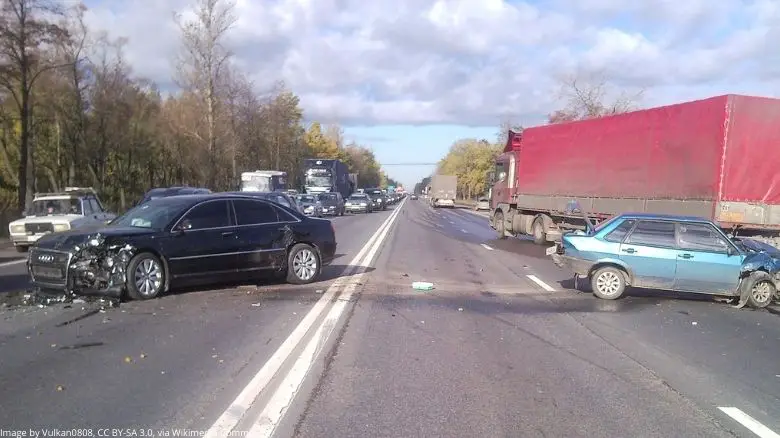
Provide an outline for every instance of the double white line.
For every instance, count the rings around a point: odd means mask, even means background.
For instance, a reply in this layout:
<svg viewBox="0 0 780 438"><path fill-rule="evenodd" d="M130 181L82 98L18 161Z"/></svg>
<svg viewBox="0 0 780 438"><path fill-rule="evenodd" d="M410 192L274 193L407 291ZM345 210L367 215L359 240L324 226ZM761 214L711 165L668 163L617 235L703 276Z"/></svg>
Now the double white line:
<svg viewBox="0 0 780 438"><path fill-rule="evenodd" d="M336 295L341 291L341 295L322 322L318 325L313 335L279 386L273 394L249 432L250 437L271 437L287 411L322 347L335 328L364 274L364 270L371 264L406 200L404 199L395 209L364 246L343 272L341 277L333 283L278 349L207 432L206 438L222 438L229 435L241 421L256 399L267 387L293 352L298 347Z"/></svg>

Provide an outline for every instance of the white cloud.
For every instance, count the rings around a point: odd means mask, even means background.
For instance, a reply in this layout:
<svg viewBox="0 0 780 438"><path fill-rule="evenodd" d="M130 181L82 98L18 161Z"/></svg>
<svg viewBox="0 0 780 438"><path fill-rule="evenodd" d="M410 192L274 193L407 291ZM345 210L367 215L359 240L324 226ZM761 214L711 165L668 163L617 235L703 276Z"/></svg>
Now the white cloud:
<svg viewBox="0 0 780 438"><path fill-rule="evenodd" d="M369 2L354 0L237 0L236 11L239 18L229 40L238 62L261 89L282 78L300 96L308 118L358 124L449 123L465 125L493 125L508 116L531 124L558 107L555 78L575 72L603 72L619 87L646 89L646 104L661 104L731 92L774 95L780 90L780 57L771 44L780 39L780 0L639 0L632 2L613 0L563 0L524 2L497 0L380 0ZM179 40L171 14L188 8L187 0L105 0L90 7L89 25L129 39L126 54L136 73L167 85L170 81L173 59Z"/></svg>

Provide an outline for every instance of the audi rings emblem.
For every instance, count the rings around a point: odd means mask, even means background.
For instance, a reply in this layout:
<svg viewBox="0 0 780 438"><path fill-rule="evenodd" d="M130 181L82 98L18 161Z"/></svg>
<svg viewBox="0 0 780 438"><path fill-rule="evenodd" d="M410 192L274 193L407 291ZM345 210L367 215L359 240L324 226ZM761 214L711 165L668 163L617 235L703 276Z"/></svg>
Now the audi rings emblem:
<svg viewBox="0 0 780 438"><path fill-rule="evenodd" d="M39 255L37 259L39 262L46 263L50 263L54 261L54 256L52 255Z"/></svg>

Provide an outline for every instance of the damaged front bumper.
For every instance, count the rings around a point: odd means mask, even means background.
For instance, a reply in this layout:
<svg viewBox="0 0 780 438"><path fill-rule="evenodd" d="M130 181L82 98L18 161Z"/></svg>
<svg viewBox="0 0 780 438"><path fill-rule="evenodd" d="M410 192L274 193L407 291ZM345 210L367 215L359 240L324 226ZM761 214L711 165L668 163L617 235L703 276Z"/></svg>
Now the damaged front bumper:
<svg viewBox="0 0 780 438"><path fill-rule="evenodd" d="M73 247L70 251L36 247L31 248L28 256L27 267L31 284L37 288L61 291L69 294L93 296L107 296L120 299L124 293L126 281L126 268L135 251L131 245L123 244L113 244L106 241L105 237L98 233L86 237L82 243Z"/></svg>
<svg viewBox="0 0 780 438"><path fill-rule="evenodd" d="M560 268L569 270L580 276L587 276L590 272L594 264L590 261L580 259L562 254L555 253L551 255L553 262Z"/></svg>

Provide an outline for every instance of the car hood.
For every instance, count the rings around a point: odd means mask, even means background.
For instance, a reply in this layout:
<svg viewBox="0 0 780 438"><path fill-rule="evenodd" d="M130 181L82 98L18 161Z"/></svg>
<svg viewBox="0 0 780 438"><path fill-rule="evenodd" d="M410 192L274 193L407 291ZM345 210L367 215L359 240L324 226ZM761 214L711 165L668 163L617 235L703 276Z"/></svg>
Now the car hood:
<svg viewBox="0 0 780 438"><path fill-rule="evenodd" d="M159 231L146 228L132 227L104 226L95 226L85 227L69 231L50 234L43 236L37 241L35 246L41 248L68 251L82 244L88 239L97 234L99 234L106 238L129 237L152 235Z"/></svg>
<svg viewBox="0 0 780 438"><path fill-rule="evenodd" d="M308 202L298 201L298 205L303 208L316 206L316 203L310 202Z"/></svg>

